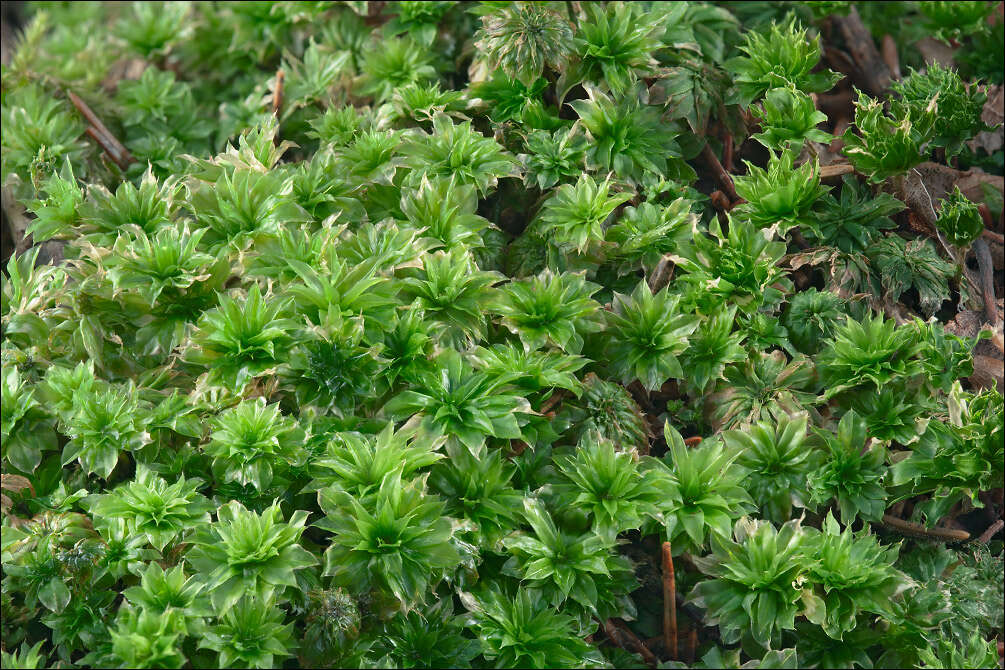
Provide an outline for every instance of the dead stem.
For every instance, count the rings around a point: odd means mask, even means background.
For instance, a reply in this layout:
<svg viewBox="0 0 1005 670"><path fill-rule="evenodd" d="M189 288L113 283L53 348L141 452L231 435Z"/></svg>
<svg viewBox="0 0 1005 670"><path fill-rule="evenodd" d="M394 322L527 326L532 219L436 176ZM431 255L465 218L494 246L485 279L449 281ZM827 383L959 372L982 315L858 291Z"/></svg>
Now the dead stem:
<svg viewBox="0 0 1005 670"><path fill-rule="evenodd" d="M280 68L277 72L275 80L275 86L272 101L272 113L278 120L283 102L285 72Z"/></svg>
<svg viewBox="0 0 1005 670"><path fill-rule="evenodd" d="M118 165L120 169L125 170L135 159L122 143L111 133L103 123L84 101L72 92L68 92L68 96L71 102L85 118L90 125L86 130L87 134L92 137L112 160Z"/></svg>
<svg viewBox="0 0 1005 670"><path fill-rule="evenodd" d="M970 539L970 535L967 531L942 528L928 528L921 524L907 521L885 513L882 519L882 524L907 536L919 537L948 542L964 542Z"/></svg>
<svg viewBox="0 0 1005 670"><path fill-rule="evenodd" d="M629 651L633 651L640 654L644 662L651 667L656 667L658 664L658 660L651 650L625 625L613 619L607 619L603 624L604 631L607 636L615 645Z"/></svg>
<svg viewBox="0 0 1005 670"><path fill-rule="evenodd" d="M716 157L707 141L702 150L702 155L711 167L714 173L716 178L731 201L735 203L739 198L736 192L732 177L729 174L723 167L718 158Z"/></svg>
<svg viewBox="0 0 1005 670"><path fill-rule="evenodd" d="M998 318L995 292L994 287L994 277L993 260L987 242L983 239L979 238L974 241L972 246L978 262L980 283L985 309L986 320L994 327Z"/></svg>
<svg viewBox="0 0 1005 670"><path fill-rule="evenodd" d="M899 57L895 40L890 34L885 34L881 41L881 53L882 59L889 69L891 76L894 80L901 80L901 75Z"/></svg>
<svg viewBox="0 0 1005 670"><path fill-rule="evenodd" d="M676 611L676 589L674 567L670 542L663 542L662 547L662 562L663 574L664 616L663 623L664 645L671 660L677 660L678 654L678 631Z"/></svg>
<svg viewBox="0 0 1005 670"><path fill-rule="evenodd" d="M853 174L855 171L854 167L850 164L846 163L836 163L827 165L821 166L819 174L821 180L828 179L848 174Z"/></svg>
<svg viewBox="0 0 1005 670"><path fill-rule="evenodd" d="M998 519L978 537L977 541L984 544L990 542L991 538L1005 527L1005 520Z"/></svg>
<svg viewBox="0 0 1005 670"><path fill-rule="evenodd" d="M735 150L733 136L727 131L724 139L723 160L723 166L727 174L733 172L733 166Z"/></svg>
<svg viewBox="0 0 1005 670"><path fill-rule="evenodd" d="M999 244L1005 244L1005 235L1000 234L990 230L985 229L982 233L982 237L989 239Z"/></svg>
<svg viewBox="0 0 1005 670"><path fill-rule="evenodd" d="M889 68L882 58L869 30L864 24L854 6L846 16L835 16L833 20L844 39L848 50L861 77L861 81L871 94L878 95L886 91L891 82L891 73Z"/></svg>
<svg viewBox="0 0 1005 670"><path fill-rule="evenodd" d="M564 395L561 389L555 391L552 395L543 402L539 411L541 415L546 415L550 411L563 399Z"/></svg>

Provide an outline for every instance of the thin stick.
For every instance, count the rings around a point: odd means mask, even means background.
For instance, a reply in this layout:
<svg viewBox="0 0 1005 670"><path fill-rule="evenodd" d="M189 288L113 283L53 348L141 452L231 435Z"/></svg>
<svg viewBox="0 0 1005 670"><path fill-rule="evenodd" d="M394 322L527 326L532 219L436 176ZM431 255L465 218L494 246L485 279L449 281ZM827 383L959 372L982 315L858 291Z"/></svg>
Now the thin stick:
<svg viewBox="0 0 1005 670"><path fill-rule="evenodd" d="M801 250L806 250L810 248L810 245L802 234L798 229L794 229L791 231L792 235L792 239L795 244L800 247Z"/></svg>
<svg viewBox="0 0 1005 670"><path fill-rule="evenodd" d="M986 229L982 232L982 236L987 238L999 244L1005 245L1005 236L1004 236L991 230Z"/></svg>
<svg viewBox="0 0 1005 670"><path fill-rule="evenodd" d="M993 219L991 215L989 207L986 203L979 203L979 212L984 222L985 227L981 235L999 244L1005 244L1005 237L1001 234L997 233L990 229L993 224Z"/></svg>
<svg viewBox="0 0 1005 670"><path fill-rule="evenodd" d="M710 194L709 198L713 205L721 213L725 213L731 210L733 205L725 193L717 189Z"/></svg>
<svg viewBox="0 0 1005 670"><path fill-rule="evenodd" d="M712 169L716 178L720 183L726 194L733 201L739 200L732 178L729 174L723 167L719 160L715 155L708 143L706 143L702 150L702 154Z"/></svg>
<svg viewBox="0 0 1005 670"><path fill-rule="evenodd" d="M949 542L963 542L970 539L970 535L967 531L941 528L928 528L921 524L907 521L885 513L882 519L883 524L906 535L927 538Z"/></svg>
<svg viewBox="0 0 1005 670"><path fill-rule="evenodd" d="M551 396L542 403L540 410L540 414L545 415L550 411L563 399L564 395L560 389L554 392Z"/></svg>
<svg viewBox="0 0 1005 670"><path fill-rule="evenodd" d="M668 285L672 277L675 266L670 257L673 254L667 254L661 258L648 279L648 283L651 291L655 293Z"/></svg>
<svg viewBox="0 0 1005 670"><path fill-rule="evenodd" d="M724 170L728 173L732 173L735 148L732 134L727 131L724 140L724 149L723 160Z"/></svg>
<svg viewBox="0 0 1005 670"><path fill-rule="evenodd" d="M850 120L846 117L842 116L835 121L832 131L834 138L829 144L828 148L831 153L839 153L844 145L843 136L844 134L850 126Z"/></svg>
<svg viewBox="0 0 1005 670"><path fill-rule="evenodd" d="M988 322L994 327L998 318L995 292L994 291L993 260L987 242L981 238L977 238L972 245L978 262L980 280L985 309L985 315Z"/></svg>
<svg viewBox="0 0 1005 670"><path fill-rule="evenodd" d="M991 338L990 338L993 345L1001 352L1005 355L1005 340L999 332L992 331Z"/></svg>
<svg viewBox="0 0 1005 670"><path fill-rule="evenodd" d="M644 662L651 667L656 667L658 664L658 660L651 650L628 628L613 619L608 619L603 622L604 631L608 638L616 645L629 651L634 651L642 656Z"/></svg>
<svg viewBox="0 0 1005 670"><path fill-rule="evenodd" d="M899 62L899 56L894 38L889 34L885 34L881 41L881 55L882 59L889 69L893 79L897 80L901 80L901 74Z"/></svg>
<svg viewBox="0 0 1005 670"><path fill-rule="evenodd" d="M278 118L282 107L283 99L283 90L285 75L284 70L280 69L276 73L275 87L272 102L272 114Z"/></svg>
<svg viewBox="0 0 1005 670"><path fill-rule="evenodd" d="M834 164L829 164L820 167L819 175L822 180L844 175L847 174L853 174L855 171L854 167L850 164L846 163L838 163Z"/></svg>
<svg viewBox="0 0 1005 670"><path fill-rule="evenodd" d="M698 639L696 625L692 625L688 633L688 652L686 661L688 665L693 665L695 661Z"/></svg>
<svg viewBox="0 0 1005 670"><path fill-rule="evenodd" d="M70 90L68 96L71 102L80 112L91 126L85 130L102 148L119 167L124 170L135 160L126 148L107 128L100 119L89 107L86 103Z"/></svg>
<svg viewBox="0 0 1005 670"><path fill-rule="evenodd" d="M664 616L663 623L664 645L671 660L676 660L678 656L678 631L676 611L676 594L675 575L670 542L663 542L662 547L662 562L663 574Z"/></svg>
<svg viewBox="0 0 1005 670"><path fill-rule="evenodd" d="M891 73L889 68L882 58L869 30L864 24L856 9L853 6L847 16L834 16L834 22L844 38L847 47L861 76L862 82L872 95L877 95L883 92L889 87L891 80Z"/></svg>
<svg viewBox="0 0 1005 670"><path fill-rule="evenodd" d="M986 544L991 540L991 538L1005 527L1005 520L998 519L987 529L980 535L977 541Z"/></svg>
<svg viewBox="0 0 1005 670"><path fill-rule="evenodd" d="M129 164L117 150L113 143L110 143L107 137L103 135L96 129L92 126L88 126L85 130L86 134L96 141L96 142L110 158L114 162L119 166L119 168L124 170Z"/></svg>

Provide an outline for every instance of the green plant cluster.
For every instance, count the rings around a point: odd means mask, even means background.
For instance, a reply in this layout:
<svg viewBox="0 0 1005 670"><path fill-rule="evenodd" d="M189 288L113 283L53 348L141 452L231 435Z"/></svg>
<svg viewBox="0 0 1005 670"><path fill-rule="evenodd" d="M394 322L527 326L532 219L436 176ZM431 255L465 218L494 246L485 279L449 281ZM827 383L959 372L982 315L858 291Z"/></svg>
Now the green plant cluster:
<svg viewBox="0 0 1005 670"><path fill-rule="evenodd" d="M857 172L840 182L822 180L817 148L833 140L815 100L843 79L822 60L821 23L851 3L400 2L38 3L2 75L2 174L5 197L26 211L29 241L6 259L2 288L2 654L5 667L644 667L638 650L610 631L625 623L643 640L660 636L659 546L668 541L692 630L701 631L693 667L985 667L1001 637L1002 543L945 547L928 541L933 529L1002 505L1004 420L1001 390L965 388L976 340L949 334L937 315L968 305L961 258L983 229L978 207L957 190L938 203L938 229L955 255L907 228L895 187L920 162L965 156L986 100L982 60L969 60L970 74L936 66L908 73L885 102L860 93L842 151ZM918 3L939 38L974 43L986 33L987 3ZM717 205L706 157L747 145L735 178L736 207ZM71 102L72 92L129 152L118 157ZM900 513L920 532L904 540L883 519ZM886 15L862 8L871 29ZM681 666L662 648L663 668Z"/></svg>

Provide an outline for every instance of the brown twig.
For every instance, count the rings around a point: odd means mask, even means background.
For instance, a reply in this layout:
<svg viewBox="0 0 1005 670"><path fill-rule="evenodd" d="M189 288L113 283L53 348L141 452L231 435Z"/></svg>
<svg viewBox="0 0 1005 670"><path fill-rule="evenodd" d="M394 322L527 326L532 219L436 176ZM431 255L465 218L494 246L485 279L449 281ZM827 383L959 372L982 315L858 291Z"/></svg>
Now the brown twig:
<svg viewBox="0 0 1005 670"><path fill-rule="evenodd" d="M539 411L542 415L546 414L556 405L561 401L564 395L561 389L558 389L548 398L543 402Z"/></svg>
<svg viewBox="0 0 1005 670"><path fill-rule="evenodd" d="M854 167L848 163L833 163L820 167L819 175L821 180L832 178L848 174L853 174L855 171Z"/></svg>
<svg viewBox="0 0 1005 670"><path fill-rule="evenodd" d="M272 113L277 119L279 117L283 102L284 85L285 75L284 70L280 69L277 72L275 80L275 86L272 101Z"/></svg>
<svg viewBox="0 0 1005 670"><path fill-rule="evenodd" d="M722 161L724 169L727 173L731 173L733 170L733 165L735 149L733 137L727 130L724 140L723 157Z"/></svg>
<svg viewBox="0 0 1005 670"><path fill-rule="evenodd" d="M993 220L990 211L990 209L987 204L982 202L983 203L978 203L978 211L981 216L983 221L986 228L993 225Z"/></svg>
<svg viewBox="0 0 1005 670"><path fill-rule="evenodd" d="M987 242L981 238L977 238L972 245L978 262L980 281L984 303L986 320L994 327L997 322L997 308L994 287L994 275L993 260Z"/></svg>
<svg viewBox="0 0 1005 670"><path fill-rule="evenodd" d="M901 80L901 75L899 61L899 56L894 38L889 34L885 34L882 39L881 44L881 54L883 61L889 69L892 78L896 80Z"/></svg>
<svg viewBox="0 0 1005 670"><path fill-rule="evenodd" d="M985 229L982 233L982 236L996 243L1005 245L1005 235L1000 234L990 230Z"/></svg>
<svg viewBox="0 0 1005 670"><path fill-rule="evenodd" d="M865 87L874 95L878 95L884 92L889 86L891 82L891 70L883 60L877 48L869 30L864 24L856 9L852 7L847 16L834 16L833 20L841 33L850 52Z"/></svg>
<svg viewBox="0 0 1005 670"><path fill-rule="evenodd" d="M31 222L27 215L25 207L14 197L13 188L9 185L3 187L0 197L0 205L7 220L7 226L14 245L13 252L20 254L32 246L31 236L27 235L27 229Z"/></svg>
<svg viewBox="0 0 1005 670"><path fill-rule="evenodd" d="M688 649L686 661L687 665L693 665L695 661L698 639L696 625L692 625L688 632Z"/></svg>
<svg viewBox="0 0 1005 670"><path fill-rule="evenodd" d="M978 542L986 544L991 540L991 538L1005 527L1005 520L1001 519L998 519L978 537Z"/></svg>
<svg viewBox="0 0 1005 670"><path fill-rule="evenodd" d="M885 513L882 519L883 524L905 535L949 542L963 542L970 539L970 535L967 531L942 528L928 528L924 525L904 520Z"/></svg>
<svg viewBox="0 0 1005 670"><path fill-rule="evenodd" d="M834 124L832 131L834 138L829 144L828 148L831 153L840 153L844 146L843 136L851 124L850 120L842 115Z"/></svg>
<svg viewBox="0 0 1005 670"><path fill-rule="evenodd" d="M663 542L662 547L663 591L664 600L663 625L664 644L671 660L677 660L678 654L678 631L676 609L676 589L674 568L670 542Z"/></svg>
<svg viewBox="0 0 1005 670"><path fill-rule="evenodd" d="M828 115L829 118L836 119L846 119L853 116L855 95L852 90L846 90L831 94L818 94L817 99L817 105L818 109Z"/></svg>
<svg viewBox="0 0 1005 670"><path fill-rule="evenodd" d="M85 130L86 134L92 138L119 167L120 169L125 170L131 161L126 161L124 157L118 153L113 144L105 136L92 126L88 126Z"/></svg>
<svg viewBox="0 0 1005 670"><path fill-rule="evenodd" d="M828 65L835 70L847 76L852 77L857 74L857 68L851 56L845 52L831 46L825 45L823 48L823 56Z"/></svg>
<svg viewBox="0 0 1005 670"><path fill-rule="evenodd" d="M996 331L992 331L990 340L991 339L992 344L1002 353L1005 354L1005 338L1000 334Z"/></svg>
<svg viewBox="0 0 1005 670"><path fill-rule="evenodd" d="M1005 236L992 230L994 222L990 209L986 203L978 203L978 210L983 220L985 228L982 232L982 235L1000 244L1005 244Z"/></svg>
<svg viewBox="0 0 1005 670"><path fill-rule="evenodd" d="M68 96L71 102L85 118L90 125L86 130L87 134L92 137L112 160L124 171L135 159L122 143L111 133L99 118L84 101L72 92L68 92Z"/></svg>
<svg viewBox="0 0 1005 670"><path fill-rule="evenodd" d="M791 232L793 242L802 250L807 250L811 246L802 234L798 229L793 229Z"/></svg>
<svg viewBox="0 0 1005 670"><path fill-rule="evenodd" d="M659 409L654 405L649 392L637 379L625 387L639 406L648 414L655 416L660 413Z"/></svg>
<svg viewBox="0 0 1005 670"><path fill-rule="evenodd" d="M709 194L709 198L714 207L721 212L728 212L732 208L732 204L729 200L728 196L720 190L718 189Z"/></svg>
<svg viewBox="0 0 1005 670"><path fill-rule="evenodd" d="M715 155L708 143L706 143L702 150L702 155L708 163L717 179L728 197L734 202L739 199L732 178Z"/></svg>
<svg viewBox="0 0 1005 670"><path fill-rule="evenodd" d="M613 619L608 619L603 622L604 631L608 638L616 645L629 651L633 651L640 654L646 664L655 668L658 664L658 660L651 650L625 625Z"/></svg>
<svg viewBox="0 0 1005 670"><path fill-rule="evenodd" d="M673 275L675 264L668 255L662 256L648 279L648 283L651 291L655 293L668 285Z"/></svg>

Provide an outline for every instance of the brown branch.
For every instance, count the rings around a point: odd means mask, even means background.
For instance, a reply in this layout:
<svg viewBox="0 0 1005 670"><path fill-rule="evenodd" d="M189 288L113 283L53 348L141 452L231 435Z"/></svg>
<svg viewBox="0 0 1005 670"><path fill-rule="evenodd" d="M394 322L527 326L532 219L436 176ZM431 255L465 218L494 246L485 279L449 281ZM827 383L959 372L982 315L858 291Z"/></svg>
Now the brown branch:
<svg viewBox="0 0 1005 670"><path fill-rule="evenodd" d="M547 399L543 402L539 411L542 415L546 414L556 406L562 399L564 395L561 389L558 389Z"/></svg>
<svg viewBox="0 0 1005 670"><path fill-rule="evenodd" d="M921 524L904 520L885 513L881 523L905 535L949 542L963 542L970 539L970 535L967 531L942 528L928 528Z"/></svg>
<svg viewBox="0 0 1005 670"><path fill-rule="evenodd" d="M115 141L113 137L110 141L109 137L104 135L93 126L88 126L85 130L86 134L92 138L104 151L109 157L113 161L118 165L120 169L125 170L131 162L122 155L115 146Z"/></svg>
<svg viewBox="0 0 1005 670"><path fill-rule="evenodd" d="M982 236L999 244L1005 245L1005 235L1000 234L993 231L985 229L982 233Z"/></svg>
<svg viewBox="0 0 1005 670"><path fill-rule="evenodd" d="M715 155L708 143L706 143L702 150L702 155L708 163L717 179L728 197L734 202L739 199L732 178L729 174L723 167L719 160Z"/></svg>
<svg viewBox="0 0 1005 670"><path fill-rule="evenodd" d="M720 212L725 213L731 210L733 205L730 201L727 195L720 190L717 189L710 194L709 198L713 206Z"/></svg>
<svg viewBox="0 0 1005 670"><path fill-rule="evenodd" d="M608 619L603 622L604 631L607 636L614 644L623 649L637 653L641 655L645 663L651 667L656 667L659 661L650 649L625 625L613 619Z"/></svg>
<svg viewBox="0 0 1005 670"><path fill-rule="evenodd" d="M901 76L899 61L899 56L894 38L889 34L885 34L882 39L881 44L881 53L882 59L889 69L893 79L900 80Z"/></svg>
<svg viewBox="0 0 1005 670"><path fill-rule="evenodd" d="M1005 520L998 519L980 535L977 541L986 545L992 538L996 534L1005 526Z"/></svg>
<svg viewBox="0 0 1005 670"><path fill-rule="evenodd" d="M1005 236L992 230L994 225L994 221L987 203L978 203L978 210L983 220L985 228L982 232L982 235L1000 244L1005 244Z"/></svg>
<svg viewBox="0 0 1005 670"><path fill-rule="evenodd" d="M823 48L823 57L827 64L836 71L849 77L854 77L857 73L857 68L851 56L844 52L834 47L825 45Z"/></svg>
<svg viewBox="0 0 1005 670"><path fill-rule="evenodd" d="M11 186L4 186L0 198L0 205L7 220L7 226L14 246L12 253L22 253L32 246L30 237L27 233L27 229L31 222L27 215L26 209L15 197Z"/></svg>
<svg viewBox="0 0 1005 670"><path fill-rule="evenodd" d="M849 174L853 174L855 171L854 167L848 163L835 163L826 165L820 167L819 175L822 180L844 175Z"/></svg>
<svg viewBox="0 0 1005 670"><path fill-rule="evenodd" d="M1003 336L996 331L992 331L990 340L991 339L992 344L1002 353L1005 354L1005 339L1003 339Z"/></svg>
<svg viewBox="0 0 1005 670"><path fill-rule="evenodd" d="M818 94L817 99L817 108L833 119L848 118L852 116L854 111L854 104L855 96L853 90L846 90L831 94Z"/></svg>
<svg viewBox="0 0 1005 670"><path fill-rule="evenodd" d="M981 289L984 302L986 320L994 327L998 319L994 283L994 275L993 260L987 242L981 238L977 238L972 244L978 263Z"/></svg>
<svg viewBox="0 0 1005 670"><path fill-rule="evenodd" d="M731 173L733 169L734 154L735 150L733 136L727 131L724 139L723 162L724 169L727 173Z"/></svg>
<svg viewBox="0 0 1005 670"><path fill-rule="evenodd" d="M668 285L673 275L675 266L673 261L669 258L670 253L660 259L653 271L648 279L648 283L651 291L655 293Z"/></svg>
<svg viewBox="0 0 1005 670"><path fill-rule="evenodd" d="M85 118L90 125L86 130L87 134L92 137L112 160L124 171L135 159L128 150L107 128L100 119L81 98L80 98L71 91L67 93L71 102Z"/></svg>
<svg viewBox="0 0 1005 670"><path fill-rule="evenodd" d="M832 18L842 35L858 70L865 88L873 95L878 95L884 92L889 86L891 82L891 70L883 60L868 29L864 24L856 9L852 7L847 16L836 16Z"/></svg>
<svg viewBox="0 0 1005 670"><path fill-rule="evenodd" d="M834 138L829 144L828 148L831 153L840 153L844 146L843 136L851 124L847 117L842 116L835 121L832 131Z"/></svg>
<svg viewBox="0 0 1005 670"><path fill-rule="evenodd" d="M793 241L801 250L805 250L809 249L811 245L807 241L800 231L797 229L793 229L791 232Z"/></svg>
<svg viewBox="0 0 1005 670"><path fill-rule="evenodd" d="M671 660L677 660L678 654L678 631L676 611L676 589L674 568L670 542L663 542L662 547L663 591L664 608L663 613L663 626L664 644Z"/></svg>
<svg viewBox="0 0 1005 670"><path fill-rule="evenodd" d="M272 113L277 119L279 117L283 102L284 85L285 75L283 70L279 69L276 74L274 91L272 101Z"/></svg>
<svg viewBox="0 0 1005 670"><path fill-rule="evenodd" d="M698 641L697 630L696 625L692 625L688 633L688 648L686 661L687 665L693 665L695 661Z"/></svg>

